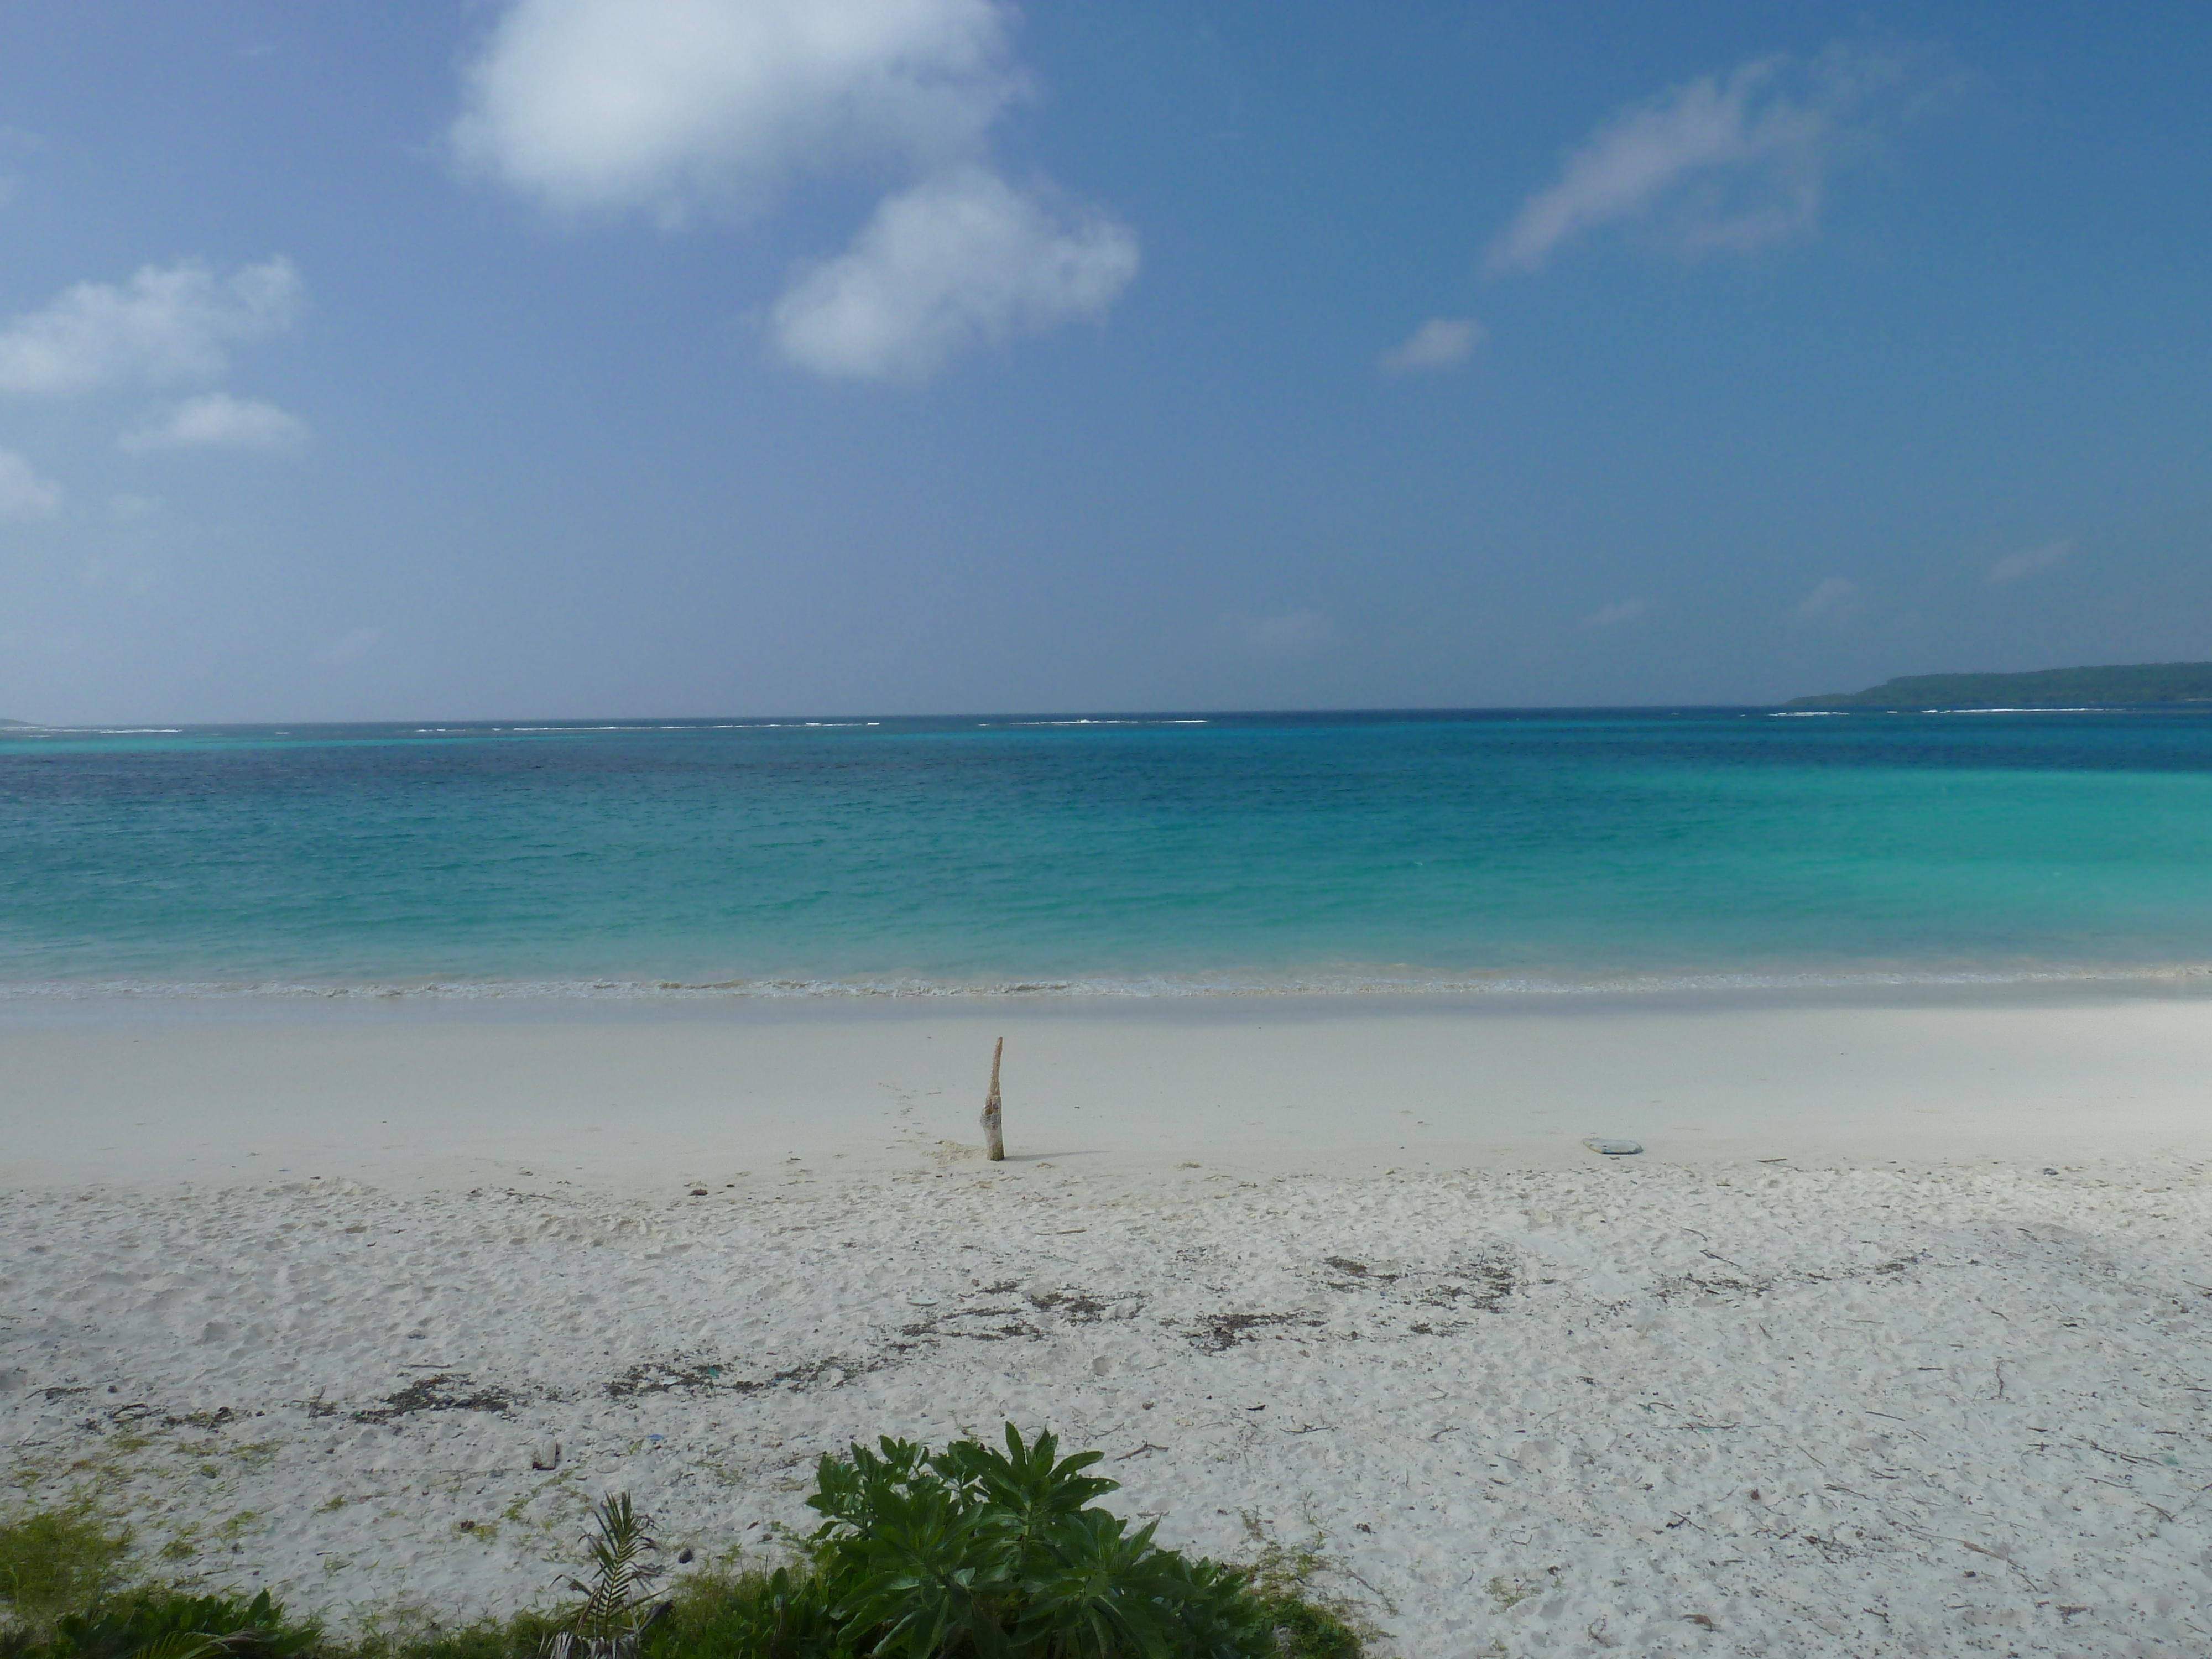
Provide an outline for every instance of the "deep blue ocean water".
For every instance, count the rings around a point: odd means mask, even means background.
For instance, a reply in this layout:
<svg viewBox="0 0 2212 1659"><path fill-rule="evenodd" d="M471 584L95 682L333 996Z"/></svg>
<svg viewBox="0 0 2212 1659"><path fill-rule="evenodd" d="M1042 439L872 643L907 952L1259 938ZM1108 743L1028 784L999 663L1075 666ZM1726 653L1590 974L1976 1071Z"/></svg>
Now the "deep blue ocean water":
<svg viewBox="0 0 2212 1659"><path fill-rule="evenodd" d="M647 990L711 986L760 989L1437 988L2099 973L2212 964L2212 712L1778 716L1693 710L1389 715L1212 716L1067 723L1006 720L260 728L0 732L0 994L175 986Z"/></svg>

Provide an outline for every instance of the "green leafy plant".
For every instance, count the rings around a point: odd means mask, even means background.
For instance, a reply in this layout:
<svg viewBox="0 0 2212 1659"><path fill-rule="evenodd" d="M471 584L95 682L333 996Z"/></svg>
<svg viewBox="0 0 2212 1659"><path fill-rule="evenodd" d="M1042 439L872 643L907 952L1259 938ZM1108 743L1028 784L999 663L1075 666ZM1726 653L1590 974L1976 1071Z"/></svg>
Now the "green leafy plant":
<svg viewBox="0 0 2212 1659"><path fill-rule="evenodd" d="M670 1617L656 1629L649 1659L811 1659L851 1651L839 1644L840 1630L819 1579L805 1563L765 1573L702 1575L684 1585L675 1597Z"/></svg>
<svg viewBox="0 0 2212 1659"><path fill-rule="evenodd" d="M289 1659L317 1643L320 1632L313 1625L290 1626L266 1589L247 1602L224 1596L192 1597L156 1591L141 1592L115 1605L58 1620L50 1648L58 1659L211 1659L226 1654L239 1659Z"/></svg>
<svg viewBox="0 0 2212 1659"><path fill-rule="evenodd" d="M1008 1424L1004 1451L969 1440L933 1455L915 1443L884 1438L874 1452L855 1443L846 1458L823 1458L810 1505L826 1517L814 1536L815 1589L838 1629L836 1652L910 1659L1241 1659L1274 1652L1273 1626L1241 1572L1156 1546L1152 1524L1131 1532L1121 1517L1089 1503L1118 1484L1084 1472L1102 1459L1096 1451L1061 1458L1049 1432L1029 1443Z"/></svg>
<svg viewBox="0 0 2212 1659"><path fill-rule="evenodd" d="M645 1630L667 1605L653 1598L653 1585L662 1570L650 1559L659 1547L650 1535L650 1517L635 1510L627 1492L606 1496L593 1510L593 1529L586 1544L594 1571L589 1581L570 1576L562 1582L585 1598L566 1628L553 1632L544 1644L547 1659L634 1659Z"/></svg>

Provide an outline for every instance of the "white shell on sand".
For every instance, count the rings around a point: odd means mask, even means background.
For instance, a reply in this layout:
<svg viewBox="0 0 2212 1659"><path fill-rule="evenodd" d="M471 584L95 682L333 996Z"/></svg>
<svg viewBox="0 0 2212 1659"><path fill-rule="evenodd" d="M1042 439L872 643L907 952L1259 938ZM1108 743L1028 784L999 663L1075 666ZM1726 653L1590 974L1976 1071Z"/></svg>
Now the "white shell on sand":
<svg viewBox="0 0 2212 1659"><path fill-rule="evenodd" d="M1632 1139L1598 1137L1592 1136L1584 1139L1582 1144L1592 1152L1608 1156L1639 1155L1644 1151L1642 1144Z"/></svg>

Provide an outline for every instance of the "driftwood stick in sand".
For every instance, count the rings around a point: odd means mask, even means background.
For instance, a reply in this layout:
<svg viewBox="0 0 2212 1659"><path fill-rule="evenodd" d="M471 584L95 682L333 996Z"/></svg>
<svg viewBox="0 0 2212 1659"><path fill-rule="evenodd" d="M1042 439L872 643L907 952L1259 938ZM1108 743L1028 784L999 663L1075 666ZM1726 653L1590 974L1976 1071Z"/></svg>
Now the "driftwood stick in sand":
<svg viewBox="0 0 2212 1659"><path fill-rule="evenodd" d="M1002 1036L997 1042L993 1057L988 1090L981 1120L985 1133L987 1158L991 1161L1002 1161L1005 1157L1001 1122L1001 1103L1000 1084L1000 1069L1004 1041Z"/></svg>

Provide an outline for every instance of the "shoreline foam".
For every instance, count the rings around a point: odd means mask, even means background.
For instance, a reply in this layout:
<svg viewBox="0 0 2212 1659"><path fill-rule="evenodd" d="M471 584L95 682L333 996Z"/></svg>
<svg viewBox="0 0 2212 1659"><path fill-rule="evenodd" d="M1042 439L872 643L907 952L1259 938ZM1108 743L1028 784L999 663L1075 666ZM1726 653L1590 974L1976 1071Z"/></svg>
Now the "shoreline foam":
<svg viewBox="0 0 2212 1659"><path fill-rule="evenodd" d="M1863 989L2036 987L2075 988L2087 994L2212 982L2212 960L2140 963L2050 963L1943 966L1915 964L1571 974L1500 970L1486 975L1445 970L1360 969L1275 975L1222 971L1218 973L957 980L893 975L858 979L777 977L697 981L619 977L547 978L446 976L358 981L63 979L0 981L0 1008L10 1004L154 1001L591 1001L988 1000L1013 998L1132 1000L1645 996L1679 994L1847 993Z"/></svg>

